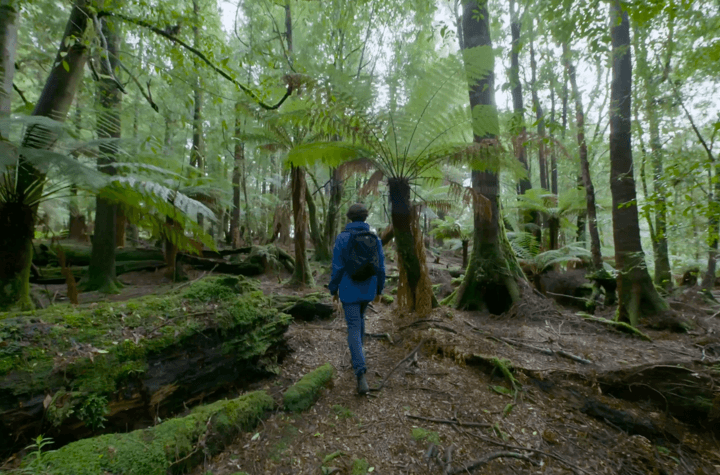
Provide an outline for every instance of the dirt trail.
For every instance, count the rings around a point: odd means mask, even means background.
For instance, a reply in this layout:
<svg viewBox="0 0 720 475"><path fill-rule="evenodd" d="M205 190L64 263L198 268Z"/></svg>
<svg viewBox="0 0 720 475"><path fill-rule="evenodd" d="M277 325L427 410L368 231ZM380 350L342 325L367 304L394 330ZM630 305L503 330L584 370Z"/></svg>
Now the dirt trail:
<svg viewBox="0 0 720 475"><path fill-rule="evenodd" d="M226 451L198 468L194 474L226 475L242 471L252 474L366 474L433 474L452 473L471 461L496 457L471 473L695 474L720 473L720 448L708 422L706 428L680 421L648 400L632 402L606 395L594 376L605 371L668 360L692 362L704 358L702 349L692 345L699 335L674 335L652 331L653 342L645 342L567 313L561 314L549 303L542 313L536 306L525 313L538 318L505 318L439 309L425 322L413 325L411 317L398 315L392 306L377 304L368 314L368 333L391 335L392 343L385 338L369 338L367 346L370 387L374 386L424 338L428 340L416 357L400 367L380 392L367 397L357 396L346 342L345 323L339 314L333 321L291 325L289 340L294 353L285 360L279 378L261 384L276 395L307 372L328 361L338 370L334 383L311 409L302 414L275 413L254 432L242 436ZM473 364L472 352L509 359L517 369L515 375L521 387L514 396L503 374ZM560 350L593 362L585 364L557 354ZM538 352L536 348L553 349L554 355ZM450 470L445 462L450 451Z"/></svg>

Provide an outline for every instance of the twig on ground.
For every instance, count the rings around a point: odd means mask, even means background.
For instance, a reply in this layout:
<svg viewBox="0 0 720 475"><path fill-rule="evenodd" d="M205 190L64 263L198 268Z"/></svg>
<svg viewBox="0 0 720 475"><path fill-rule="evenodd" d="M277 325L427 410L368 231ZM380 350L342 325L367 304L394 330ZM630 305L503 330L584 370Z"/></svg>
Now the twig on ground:
<svg viewBox="0 0 720 475"><path fill-rule="evenodd" d="M186 282L176 287L172 288L171 287L168 291L178 290L185 287L197 282L206 276L212 274L215 269L217 268L217 264L209 271L205 272L195 279L191 281Z"/></svg>
<svg viewBox="0 0 720 475"><path fill-rule="evenodd" d="M495 452L490 454L489 454L482 458L468 463L449 472L447 472L451 475L467 473L484 465L497 458L514 458L526 461L532 463L532 462L528 457L516 452Z"/></svg>
<svg viewBox="0 0 720 475"><path fill-rule="evenodd" d="M405 362L414 356L426 341L424 338L405 358L398 363L396 365L388 374L377 388L370 388L370 391L380 391L384 386L393 373Z"/></svg>
<svg viewBox="0 0 720 475"><path fill-rule="evenodd" d="M562 457L555 454L536 449L512 445L479 435L471 432L463 431L464 433L483 441L511 450L517 450L534 452L554 459L560 462L574 470L584 473L588 475L593 475L592 473L584 469L569 462ZM458 430L462 430L459 427Z"/></svg>
<svg viewBox="0 0 720 475"><path fill-rule="evenodd" d="M554 351L559 355L577 362L584 364L592 364L593 362L589 360L572 354L564 351L565 350L556 350L558 351Z"/></svg>
<svg viewBox="0 0 720 475"><path fill-rule="evenodd" d="M464 427L476 427L487 428L492 427L492 424L486 423L468 422L464 422L457 420L438 419L406 414L406 418L407 417L411 419L421 420L430 422L446 424L463 426Z"/></svg>
<svg viewBox="0 0 720 475"><path fill-rule="evenodd" d="M546 294L549 295L560 297L567 298L584 302L591 302L591 299L589 299L581 297L577 297L569 295L564 294L560 294L547 291L546 290Z"/></svg>
<svg viewBox="0 0 720 475"><path fill-rule="evenodd" d="M436 319L420 319L422 320L417 320L407 325L403 326L398 329L398 331L401 331L407 328L423 323L442 323L442 320Z"/></svg>

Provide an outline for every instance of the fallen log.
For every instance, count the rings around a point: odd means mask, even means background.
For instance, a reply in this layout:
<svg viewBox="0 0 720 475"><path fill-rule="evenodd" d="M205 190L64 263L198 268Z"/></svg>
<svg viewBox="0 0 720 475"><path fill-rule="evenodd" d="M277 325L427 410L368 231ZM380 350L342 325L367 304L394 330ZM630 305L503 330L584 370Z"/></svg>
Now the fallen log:
<svg viewBox="0 0 720 475"><path fill-rule="evenodd" d="M214 271L221 273L235 275L240 275L250 277L260 275L265 272L265 266L261 259L249 259L245 261L237 263L233 263L223 260L206 258L184 254L180 254L177 261L188 264L197 269L203 270Z"/></svg>
<svg viewBox="0 0 720 475"><path fill-rule="evenodd" d="M263 391L256 391L231 400L222 400L206 406L197 407L188 416L169 420L153 427L128 433L107 434L74 442L59 449L42 455L43 473L51 475L103 475L109 473L159 475L187 472L203 460L220 452L235 439L239 433L251 430L274 406L273 399ZM25 458L25 464L33 464L34 454Z"/></svg>
<svg viewBox="0 0 720 475"><path fill-rule="evenodd" d="M162 249L156 248L117 248L115 252L115 258L116 262L125 261L164 261L164 255ZM64 252L67 264L71 266L88 266L90 263L90 259L92 248L90 245L77 243L61 242L60 245ZM35 244L35 251L33 254L33 263L38 266L43 267L50 266L59 267L57 256L54 250L44 243Z"/></svg>
<svg viewBox="0 0 720 475"><path fill-rule="evenodd" d="M233 276L204 278L175 293L160 297L146 297L121 303L113 302L77 309L60 305L30 314L5 314L0 319L0 455L26 445L30 439L41 433L63 443L87 436L99 430L119 431L151 425L157 417L165 418L191 402L276 371L276 364L288 352L284 335L292 318L277 311L251 281Z"/></svg>
<svg viewBox="0 0 720 475"><path fill-rule="evenodd" d="M331 319L336 309L331 302L328 294L319 292L310 294L297 296L278 295L273 297L274 306L277 310L290 315L296 320L305 321L322 320Z"/></svg>
<svg viewBox="0 0 720 475"><path fill-rule="evenodd" d="M165 262L161 260L150 260L144 261L124 261L116 262L116 275L121 275L126 273L138 271L155 270L166 266ZM35 284L44 285L62 284L65 283L65 277L63 276L59 267L47 267L43 268L38 268L38 274L30 277L30 282ZM88 270L88 266L74 266L69 268L76 280L80 280L87 275Z"/></svg>

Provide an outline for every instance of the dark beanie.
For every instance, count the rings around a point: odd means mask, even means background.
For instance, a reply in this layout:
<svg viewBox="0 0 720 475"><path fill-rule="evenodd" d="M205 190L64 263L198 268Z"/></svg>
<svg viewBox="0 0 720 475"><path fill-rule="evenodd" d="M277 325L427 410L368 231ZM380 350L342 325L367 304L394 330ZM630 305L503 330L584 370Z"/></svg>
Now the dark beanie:
<svg viewBox="0 0 720 475"><path fill-rule="evenodd" d="M346 213L347 218L354 222L359 221L365 221L369 215L368 211L364 204L360 203L355 203L349 207L347 214Z"/></svg>

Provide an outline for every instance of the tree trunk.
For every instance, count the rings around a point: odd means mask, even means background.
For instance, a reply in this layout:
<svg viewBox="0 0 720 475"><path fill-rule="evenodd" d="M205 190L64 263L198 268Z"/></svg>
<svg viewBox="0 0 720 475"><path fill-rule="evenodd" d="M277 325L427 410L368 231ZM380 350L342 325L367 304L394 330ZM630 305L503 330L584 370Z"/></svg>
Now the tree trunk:
<svg viewBox="0 0 720 475"><path fill-rule="evenodd" d="M115 269L115 256L118 206L101 197L96 197L96 216L92 244L92 251L87 280L83 286L84 291L95 290L107 293L116 293L121 285L117 279ZM121 135L121 100L120 91L114 79L117 66L117 52L119 40L116 27L110 27L108 18L102 19L102 31L107 43L107 60L100 60L101 70L101 77L97 84L97 133L99 139L119 139ZM99 145L100 155L97 161L97 166L100 171L109 175L114 175L116 171L113 165L118 149L116 141Z"/></svg>
<svg viewBox="0 0 720 475"><path fill-rule="evenodd" d="M519 13L515 8L515 0L510 0L511 30L512 41L511 58L511 66L509 72L509 79L511 87L513 106L512 134L514 138L516 155L525 170L529 173L527 159L525 141L527 139L524 121L524 110L522 94L522 86L519 75L519 63L521 24ZM531 183L529 175L520 180L517 186L518 194L522 195L532 187Z"/></svg>
<svg viewBox="0 0 720 475"><path fill-rule="evenodd" d="M125 247L126 243L126 233L127 219L125 214L122 208L119 205L116 210L116 218L115 237L116 235L115 244L116 247Z"/></svg>
<svg viewBox="0 0 720 475"><path fill-rule="evenodd" d="M472 186L475 197L473 205L474 215L474 232L473 249L464 279L453 298L457 307L472 310L486 309L492 313L499 314L509 309L512 304L520 298L518 280L522 278L522 274L512 255L505 254L509 248L501 223L499 205L499 183L497 173L490 171L472 171ZM494 125L493 130L480 130L483 123L498 123L498 114L495 105L492 45L490 35L487 2L468 1L463 5L464 59L467 70L476 70L483 58L486 62L483 66L486 72L483 77L474 80L469 89L470 104L474 115L479 112L485 116L483 122L476 121L473 125L475 142L487 142L487 154L499 153L494 145L498 127Z"/></svg>
<svg viewBox="0 0 720 475"><path fill-rule="evenodd" d="M538 159L540 178L540 186L544 191L549 189L547 177L546 151L544 139L545 137L545 122L543 109L537 91L536 73L537 67L535 56L534 44L531 38L530 47L531 71L531 88L533 104L536 112L537 129L538 137ZM534 37L534 29L531 33Z"/></svg>
<svg viewBox="0 0 720 475"><path fill-rule="evenodd" d="M193 130L192 143L190 158L190 165L198 169L201 175L204 175L205 164L203 132L202 111L203 94L202 93L200 76L196 74L194 86ZM198 26L201 20L200 18L198 0L193 0L193 25L192 29L193 33L193 45L196 49L200 47L199 30ZM201 228L204 224L204 216L198 212L197 217L197 221ZM194 67L196 72L200 68L198 60L194 58ZM203 197L198 197L201 201Z"/></svg>
<svg viewBox="0 0 720 475"><path fill-rule="evenodd" d="M591 243L592 266L595 271L602 271L603 265L600 244L599 234L597 226L597 214L595 200L595 192L590 173L587 146L585 137L584 114L582 99L577 86L575 69L572 63L571 54L567 43L563 43L563 55L565 64L575 101L576 115L577 136L583 185L586 197L586 210Z"/></svg>
<svg viewBox="0 0 720 475"><path fill-rule="evenodd" d="M636 326L639 322L641 314L656 315L668 309L666 302L659 296L648 274L641 244L633 167L631 143L631 115L632 71L629 30L629 23L627 13L622 11L619 0L614 0L611 4L610 16L612 47L612 58L613 78L611 88L610 129L610 146L612 209L616 264L619 272L617 282L619 302L616 320L628 322Z"/></svg>
<svg viewBox="0 0 720 475"><path fill-rule="evenodd" d="M294 272L290 282L291 285L308 286L314 286L314 281L311 272L307 257L306 248L306 229L305 206L304 202L306 185L305 176L305 170L301 167L297 167L293 166L291 170L291 183L293 214L294 230L295 266Z"/></svg>
<svg viewBox="0 0 720 475"><path fill-rule="evenodd" d="M240 247L242 242L242 237L240 231L240 204L241 178L244 159L244 144L241 139L242 131L241 117L240 116L241 105L238 101L235 108L235 136L234 159L233 174L232 172L233 206L231 215L230 232L233 247Z"/></svg>
<svg viewBox="0 0 720 475"><path fill-rule="evenodd" d="M666 198L668 193L663 176L663 165L662 148L657 109L655 105L655 101L659 93L656 82L648 62L645 44L647 38L639 28L635 25L635 47L638 72L642 77L645 87L645 112L648 123L650 137L651 161L653 165L653 182L655 195L654 199L655 217L653 243L655 266L654 282L668 291L673 287L668 245L667 226L667 207Z"/></svg>
<svg viewBox="0 0 720 475"><path fill-rule="evenodd" d="M436 304L425 260L425 251L419 224L419 217L412 205L410 183L407 178L399 177L388 178L389 197L391 205L391 219L398 259L398 267L400 276L397 294L398 306L416 312L421 315L428 313Z"/></svg>
<svg viewBox="0 0 720 475"><path fill-rule="evenodd" d="M468 254L469 240L465 239L461 241L462 247L462 269L466 269L468 264Z"/></svg>
<svg viewBox="0 0 720 475"><path fill-rule="evenodd" d="M32 256L32 239L34 235L34 223L38 205L43 193L43 186L37 183L44 181L44 175L21 157L16 173L15 188L9 191L10 199L0 205L0 228L13 231L0 233L0 308L15 305L26 309L32 307L29 294L29 279ZM82 79L87 50L83 43L75 40L83 37L87 22L86 0L78 0L73 6L52 68L32 115L49 117L60 121L64 120L71 105L78 86ZM22 144L29 148L47 149L54 143L55 134L40 125L29 127Z"/></svg>
<svg viewBox="0 0 720 475"><path fill-rule="evenodd" d="M718 219L718 200L720 196L720 164L716 163L708 172L708 190L708 207L711 211L708 221L708 242L709 248L707 269L702 278L701 286L708 295L712 295L710 293L715 286L716 274L716 268L720 236L720 219ZM714 170L714 177L712 176Z"/></svg>
<svg viewBox="0 0 720 475"><path fill-rule="evenodd" d="M322 246L322 237L317 216L317 209L310 189L306 186L305 197L308 209L308 218L310 226L310 235L315 251L316 255L318 248Z"/></svg>
<svg viewBox="0 0 720 475"><path fill-rule="evenodd" d="M18 13L13 3L15 3L8 0L3 0L0 3L0 118L6 118L10 115L13 91L13 81L15 69L15 60L17 45L17 25ZM8 130L0 130L0 136L7 138L8 134Z"/></svg>
<svg viewBox="0 0 720 475"><path fill-rule="evenodd" d="M551 115L550 120L551 125L549 133L552 145L551 154L550 179L550 190L553 195L555 200L559 200L558 192L557 155L557 147L554 140L555 114L555 73L552 69L550 80ZM558 213L549 218L548 224L549 228L549 249L554 250L558 249L558 242L560 226L560 217Z"/></svg>
<svg viewBox="0 0 720 475"><path fill-rule="evenodd" d="M338 218L343 191L343 186L340 174L336 167L331 170L331 176L329 182L329 189L328 208L324 228L324 234L322 246L316 250L316 260L321 261L329 261L332 256L332 249L337 234Z"/></svg>

